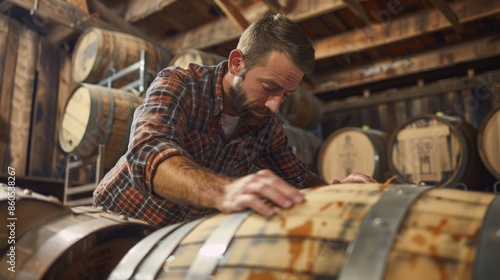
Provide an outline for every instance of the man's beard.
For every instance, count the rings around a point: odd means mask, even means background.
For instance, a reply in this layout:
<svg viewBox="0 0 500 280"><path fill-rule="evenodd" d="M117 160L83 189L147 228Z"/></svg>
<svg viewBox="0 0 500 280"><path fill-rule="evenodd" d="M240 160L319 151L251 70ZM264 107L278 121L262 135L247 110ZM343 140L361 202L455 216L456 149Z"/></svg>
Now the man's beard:
<svg viewBox="0 0 500 280"><path fill-rule="evenodd" d="M274 115L270 109L265 106L261 105L254 101L249 101L248 96L244 89L243 90L244 73L237 78L237 82L232 85L229 90L232 101L233 106L241 119L248 122L252 125L258 124L262 122L264 118Z"/></svg>

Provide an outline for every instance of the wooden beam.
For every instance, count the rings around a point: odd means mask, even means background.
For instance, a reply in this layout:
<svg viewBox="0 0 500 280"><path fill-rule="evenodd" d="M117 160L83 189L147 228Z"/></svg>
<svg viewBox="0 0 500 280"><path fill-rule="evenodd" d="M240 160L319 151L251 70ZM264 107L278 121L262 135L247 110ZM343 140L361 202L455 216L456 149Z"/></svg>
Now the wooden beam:
<svg viewBox="0 0 500 280"><path fill-rule="evenodd" d="M89 10L88 8L87 1L85 0L67 0L67 2L72 4L77 7L82 11L87 14L89 14Z"/></svg>
<svg viewBox="0 0 500 280"><path fill-rule="evenodd" d="M463 26L460 24L460 20L456 13L453 10L444 0L429 0L448 20L457 33L460 34L464 32Z"/></svg>
<svg viewBox="0 0 500 280"><path fill-rule="evenodd" d="M360 19L364 22L363 23L367 24L371 21L370 20L368 16L359 2L362 1L367 1L365 0L343 0L343 1L349 9L350 10Z"/></svg>
<svg viewBox="0 0 500 280"><path fill-rule="evenodd" d="M45 37L52 43L57 45L70 40L76 37L80 34L80 32L76 32L76 30L67 26L63 25L58 25L53 27L50 31Z"/></svg>
<svg viewBox="0 0 500 280"><path fill-rule="evenodd" d="M18 57L14 75L15 76L12 103L12 107L10 121L10 133L9 145L10 153L9 166L16 168L16 175L26 175L27 170L30 132L32 113L32 108L35 92L35 83L36 67L38 56L38 44L39 36L33 30L26 28L22 28L20 35L18 49Z"/></svg>
<svg viewBox="0 0 500 280"><path fill-rule="evenodd" d="M115 30L115 28L110 25L96 19L85 13L72 4L61 0L4 0L23 8L32 11L35 17L36 16L42 17L37 21L41 24L47 24L48 22L65 25L75 30L75 32L83 32L87 26L93 26Z"/></svg>
<svg viewBox="0 0 500 280"><path fill-rule="evenodd" d="M283 10L283 8L280 3L276 0L262 0L262 2L263 2L268 6L269 10L273 13L281 13Z"/></svg>
<svg viewBox="0 0 500 280"><path fill-rule="evenodd" d="M342 70L333 73L314 76L321 85L311 92L315 94L336 91L346 88L357 86L388 79L397 78L404 76L452 67L457 64L471 62L500 56L500 40L493 36L474 41L419 54L402 58L396 60L388 59L374 63Z"/></svg>
<svg viewBox="0 0 500 280"><path fill-rule="evenodd" d="M15 19L13 19L2 14L0 18L0 102L0 166L3 170L7 170L10 156L9 141L10 137L9 136L11 129L11 117L13 94L15 87L15 69L17 64L19 44L19 39L22 28L21 24Z"/></svg>
<svg viewBox="0 0 500 280"><path fill-rule="evenodd" d="M35 17L38 17L35 24L46 25L49 23L56 25L61 25L68 28L60 27L47 36L53 40L63 40L66 38L70 38L82 32L89 27L94 27L127 33L133 35L149 40L152 40L138 29L122 22L115 17L111 16L107 11L105 13L107 17L113 24L108 23L94 17L82 11L77 7L70 3L60 0L3 0L25 9L32 11ZM98 7L101 12L105 11L103 7L97 4L93 7ZM62 31L62 34L53 34L57 31ZM51 41L54 43L61 43L61 41Z"/></svg>
<svg viewBox="0 0 500 280"><path fill-rule="evenodd" d="M205 49L229 41L238 39L241 34L240 30L233 26L227 17L214 21L184 33L167 37L162 43L163 46L171 51L176 51L188 48L192 48ZM293 10L289 11L285 11L288 17L294 21L299 22L346 7L342 0L305 0L298 1ZM262 2L258 2L242 12L251 24L252 23L266 13L269 9Z"/></svg>
<svg viewBox="0 0 500 280"><path fill-rule="evenodd" d="M420 99L446 93L472 89L480 87L487 89L493 87L500 82L500 71L495 70L493 71L484 73L479 77L470 77L466 76L459 78L449 79L431 83L422 87L416 86L395 90L393 89L387 90L373 94L368 98L360 97L331 101L325 104L323 108L325 115L332 113L338 113L344 111L360 110L366 107L389 103L414 99ZM498 92L495 88L491 92Z"/></svg>
<svg viewBox="0 0 500 280"><path fill-rule="evenodd" d="M0 13L5 13L10 10L10 9L13 5L12 3L5 1L1 1L0 4Z"/></svg>
<svg viewBox="0 0 500 280"><path fill-rule="evenodd" d="M237 27L240 32L244 31L249 25L248 21L245 18L239 10L238 7L234 6L229 0L214 0L214 1L217 5L236 27Z"/></svg>
<svg viewBox="0 0 500 280"><path fill-rule="evenodd" d="M128 3L127 9L125 13L125 20L129 22L136 22L145 18L148 16L160 11L164 9L178 1L179 0L150 0L146 1L142 0L129 0L129 5Z"/></svg>
<svg viewBox="0 0 500 280"><path fill-rule="evenodd" d="M100 18L104 19L104 20L113 25L121 32L130 34L144 39L151 42L155 42L152 38L146 35L145 36L145 32L123 20L122 18L108 8L98 0L88 0L88 5L91 12L97 12ZM142 3L146 3L149 1L145 1Z"/></svg>
<svg viewBox="0 0 500 280"><path fill-rule="evenodd" d="M363 52L378 47L418 37L424 34L444 30L452 27L450 23L437 9L432 9L392 20L388 20L380 23L372 23L364 28L344 33L324 39L318 40L313 43L316 50L316 60L343 55L347 62L350 62L350 56L354 53ZM471 22L483 18L495 15L500 13L500 1L480 0L471 1L467 0L452 3L453 8L461 18L462 23Z"/></svg>
<svg viewBox="0 0 500 280"><path fill-rule="evenodd" d="M335 11L346 7L345 3L341 0L306 0L302 1L297 1L294 5L293 10L287 11L287 16L295 22L299 22L314 18L315 17Z"/></svg>
<svg viewBox="0 0 500 280"><path fill-rule="evenodd" d="M53 158L53 151L58 147L55 141L57 102L58 84L60 69L60 49L41 37L38 43L38 54L35 70L37 71L31 124L30 131L30 143L28 159L28 171L27 175L52 178L55 172L52 168Z"/></svg>

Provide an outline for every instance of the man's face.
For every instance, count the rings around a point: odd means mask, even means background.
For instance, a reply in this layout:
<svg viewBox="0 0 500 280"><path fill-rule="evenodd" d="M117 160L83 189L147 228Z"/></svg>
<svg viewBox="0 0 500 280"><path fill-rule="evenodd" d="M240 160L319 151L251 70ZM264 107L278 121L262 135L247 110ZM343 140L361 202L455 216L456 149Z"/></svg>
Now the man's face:
<svg viewBox="0 0 500 280"><path fill-rule="evenodd" d="M230 93L233 105L239 116L253 122L258 122L263 118L279 112L280 104L296 89L304 74L301 70L297 67L284 55L280 53L274 52L269 55L265 64L256 66L250 70L244 69L240 75L236 76L230 89Z"/></svg>

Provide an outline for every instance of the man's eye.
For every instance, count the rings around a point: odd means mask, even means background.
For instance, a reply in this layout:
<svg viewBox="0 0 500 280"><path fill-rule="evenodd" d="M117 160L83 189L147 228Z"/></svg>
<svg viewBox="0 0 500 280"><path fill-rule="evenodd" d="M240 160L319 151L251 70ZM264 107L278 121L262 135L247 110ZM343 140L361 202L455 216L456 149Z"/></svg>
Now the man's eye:
<svg viewBox="0 0 500 280"><path fill-rule="evenodd" d="M264 86L261 88L265 89L263 90L269 93L277 92L276 91L276 89L274 88L264 87Z"/></svg>

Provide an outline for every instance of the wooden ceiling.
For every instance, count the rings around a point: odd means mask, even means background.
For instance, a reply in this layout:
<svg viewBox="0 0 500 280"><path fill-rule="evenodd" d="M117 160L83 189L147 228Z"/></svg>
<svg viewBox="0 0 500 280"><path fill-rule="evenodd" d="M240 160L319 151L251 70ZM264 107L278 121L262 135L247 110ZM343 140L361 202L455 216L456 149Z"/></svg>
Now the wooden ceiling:
<svg viewBox="0 0 500 280"><path fill-rule="evenodd" d="M300 25L316 46L316 73L305 81L305 86L321 99L326 101L406 86L448 78L466 76L472 69L476 73L497 69L500 64L500 1L492 0L296 0L108 0L0 0L0 11L36 24L37 16L49 23L37 29L54 42L72 48L79 33L89 26L95 26L122 31L149 39L170 50L174 53L182 49L195 48L225 56L236 46L237 40L243 29L262 15L273 12L283 12Z"/></svg>

